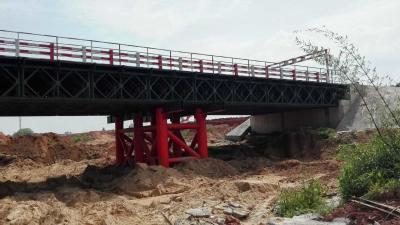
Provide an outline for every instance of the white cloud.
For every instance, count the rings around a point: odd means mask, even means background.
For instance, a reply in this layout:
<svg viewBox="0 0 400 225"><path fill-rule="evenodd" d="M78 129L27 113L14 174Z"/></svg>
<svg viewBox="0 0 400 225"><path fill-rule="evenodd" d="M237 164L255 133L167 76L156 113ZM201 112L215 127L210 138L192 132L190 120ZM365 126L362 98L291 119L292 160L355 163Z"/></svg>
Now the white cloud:
<svg viewBox="0 0 400 225"><path fill-rule="evenodd" d="M124 32L128 35L138 35L144 38L167 38L182 32L198 21L207 18L208 20L217 17L222 16L221 12L214 11L212 6L218 6L224 3L228 3L228 1L223 1L219 3L210 0L196 1L184 1L180 0L174 1L159 1L137 0L136 1L124 0L118 1L111 5L109 0L87 1L74 0L66 2L65 6L69 13L78 15L78 19L84 23L88 23L95 27L113 32ZM235 4L235 1L229 1L230 6Z"/></svg>

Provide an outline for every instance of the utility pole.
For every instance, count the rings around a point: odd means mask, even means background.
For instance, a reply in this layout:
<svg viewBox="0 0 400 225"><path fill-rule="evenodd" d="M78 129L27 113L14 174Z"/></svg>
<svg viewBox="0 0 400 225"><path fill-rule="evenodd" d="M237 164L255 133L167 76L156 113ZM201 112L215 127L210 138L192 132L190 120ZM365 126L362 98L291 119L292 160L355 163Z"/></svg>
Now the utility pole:
<svg viewBox="0 0 400 225"><path fill-rule="evenodd" d="M21 130L22 126L22 118L23 117L19 116L19 130Z"/></svg>

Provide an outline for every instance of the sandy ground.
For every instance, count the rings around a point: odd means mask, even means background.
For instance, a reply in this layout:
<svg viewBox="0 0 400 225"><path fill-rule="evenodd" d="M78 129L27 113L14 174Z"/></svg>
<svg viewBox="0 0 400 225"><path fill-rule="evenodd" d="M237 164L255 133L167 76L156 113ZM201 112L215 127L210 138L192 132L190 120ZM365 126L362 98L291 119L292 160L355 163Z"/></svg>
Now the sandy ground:
<svg viewBox="0 0 400 225"><path fill-rule="evenodd" d="M330 193L335 193L337 188L337 178L339 171L339 164L330 153L334 147L330 143L317 144L320 154L312 159L308 158L285 160L267 158L258 151L254 152L254 146L250 147L245 144L240 145L236 144L226 146L227 142L221 141L224 134L233 126L220 124L209 127L211 145L224 147L212 147L210 153L214 158L189 162L167 169L157 166L148 166L140 163L134 168L119 168L112 165L113 159L114 141L112 132L93 132L85 134L63 136L52 134L47 134L30 137L13 138L0 134L0 219L0 224L24 225L42 224L46 225L63 224L113 225L118 224L142 224L146 225L173 224L179 219L187 217L186 210L203 206L211 208L213 216L224 218L223 208L227 204L239 204L245 209L250 211L249 217L241 221L241 224L264 224L273 213L274 203L279 192L283 188L299 186L305 181L313 178L320 179Z"/></svg>

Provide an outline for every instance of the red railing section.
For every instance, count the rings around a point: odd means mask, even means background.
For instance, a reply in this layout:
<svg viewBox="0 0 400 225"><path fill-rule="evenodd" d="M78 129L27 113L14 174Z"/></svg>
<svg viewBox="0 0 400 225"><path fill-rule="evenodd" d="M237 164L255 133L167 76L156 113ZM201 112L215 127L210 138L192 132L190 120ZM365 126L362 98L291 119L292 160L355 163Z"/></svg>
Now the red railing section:
<svg viewBox="0 0 400 225"><path fill-rule="evenodd" d="M334 76L337 72L324 68L320 68L296 65L282 66L278 66L273 62L221 56L188 52L178 51L124 44L65 37L19 32L0 30L0 55L22 57L49 59L50 61L58 60L117 65L122 65L171 70L187 71L226 75L258 77L293 80L335 83Z"/></svg>

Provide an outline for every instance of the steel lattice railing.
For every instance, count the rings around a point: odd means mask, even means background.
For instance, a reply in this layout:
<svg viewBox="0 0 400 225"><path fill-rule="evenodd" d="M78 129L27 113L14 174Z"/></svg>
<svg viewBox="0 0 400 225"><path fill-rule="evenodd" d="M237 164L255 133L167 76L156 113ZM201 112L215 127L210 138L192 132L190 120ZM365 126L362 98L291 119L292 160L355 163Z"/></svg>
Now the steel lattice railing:
<svg viewBox="0 0 400 225"><path fill-rule="evenodd" d="M0 55L9 56L48 59L52 61L64 60L65 61L77 61L89 63L94 63L140 67L206 73L239 76L245 76L304 81L335 83L335 77L336 71L320 68L294 65L277 67L275 63L264 61L220 56L187 52L162 49L115 43L47 35L0 30Z"/></svg>

